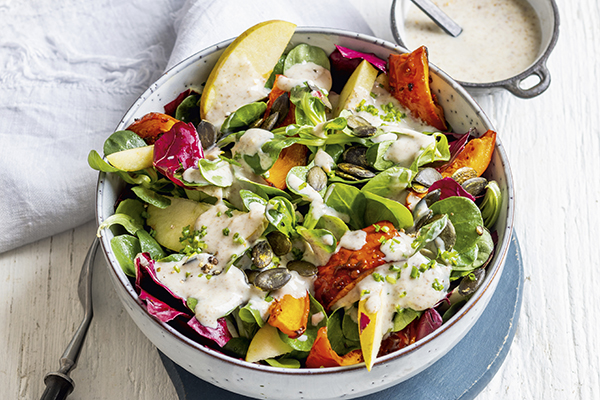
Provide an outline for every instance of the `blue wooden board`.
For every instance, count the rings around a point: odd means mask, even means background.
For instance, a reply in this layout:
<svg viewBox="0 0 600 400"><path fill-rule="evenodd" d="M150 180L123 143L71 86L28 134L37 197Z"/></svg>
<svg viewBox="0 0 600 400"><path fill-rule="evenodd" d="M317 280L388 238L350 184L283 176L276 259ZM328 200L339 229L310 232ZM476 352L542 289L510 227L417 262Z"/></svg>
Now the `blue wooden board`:
<svg viewBox="0 0 600 400"><path fill-rule="evenodd" d="M361 400L415 400L419 399L438 400L467 400L474 399L492 379L504 361L514 337L520 313L523 290L523 266L520 249L516 236L513 236L507 257L505 268L498 284L498 288L480 318L466 336L446 355L424 371L410 379L378 393L362 397ZM196 377L174 363L163 354L159 352L164 365L173 382L180 400L216 399L221 400L249 400L249 398L219 388Z"/></svg>

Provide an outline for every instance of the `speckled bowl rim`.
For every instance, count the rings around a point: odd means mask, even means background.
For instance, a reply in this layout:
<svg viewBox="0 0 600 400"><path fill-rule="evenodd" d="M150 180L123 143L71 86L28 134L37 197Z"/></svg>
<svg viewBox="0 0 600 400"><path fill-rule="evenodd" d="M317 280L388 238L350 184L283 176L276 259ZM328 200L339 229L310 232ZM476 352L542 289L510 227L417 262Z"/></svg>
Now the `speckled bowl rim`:
<svg viewBox="0 0 600 400"><path fill-rule="evenodd" d="M466 88L482 92L502 88L521 98L533 98L543 93L549 87L551 80L550 74L546 66L547 61L555 46L558 40L560 20L558 8L554 0L546 0L551 6L554 22L552 29L551 39L545 49L533 64L521 72L509 78L493 82L477 83L454 80ZM404 23L404 21L398 22L395 11L398 0L393 0L391 8L391 28L394 39L401 47L407 47L399 34L399 25ZM541 81L529 89L523 89L518 85L529 76L538 76Z"/></svg>
<svg viewBox="0 0 600 400"><path fill-rule="evenodd" d="M498 137L495 151L498 152L504 170L508 197L507 202L506 225L502 242L496 253L495 258L481 287L453 317L430 335L398 351L376 359L374 365L382 364L406 355L435 340L449 330L479 302L486 291L490 290L493 281L499 279L499 273L504 265L512 236L514 216L514 186L508 158ZM128 294L140 307L149 320L156 324L182 342L193 348L230 364L245 368L276 374L290 376L335 375L349 371L365 368L364 363L344 367L290 369L274 367L251 363L231 357L209 347L203 345L187 337L169 325L156 319L149 314L127 277L122 271L112 252L109 239L105 233L101 232L100 243L111 270ZM122 118L116 130L123 129L125 122L129 120L139 107L152 93L172 76L196 61L228 46L235 39L232 38L211 46L192 55L174 66L166 72L135 101ZM297 27L296 34L321 34L352 38L372 43L394 52L408 52L405 48L372 36L333 28ZM432 64L431 69L468 102L473 109L478 111L481 118L487 126L492 127L492 123L480 107L463 87ZM97 185L96 208L96 221L100 226L104 207L102 194L107 174L100 171Z"/></svg>

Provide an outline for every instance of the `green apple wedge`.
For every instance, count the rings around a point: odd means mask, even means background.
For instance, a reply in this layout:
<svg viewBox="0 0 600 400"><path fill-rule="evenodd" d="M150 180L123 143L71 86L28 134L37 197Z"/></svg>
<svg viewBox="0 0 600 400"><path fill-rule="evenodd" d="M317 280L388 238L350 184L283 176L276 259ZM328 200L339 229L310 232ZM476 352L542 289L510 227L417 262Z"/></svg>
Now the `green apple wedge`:
<svg viewBox="0 0 600 400"><path fill-rule="evenodd" d="M388 330L393 313L389 309L387 302L387 296L381 288L378 292L373 292L359 301L358 310L359 332L360 341L364 360L367 368L370 371L378 354L383 336ZM372 308L376 309L373 312Z"/></svg>
<svg viewBox="0 0 600 400"><path fill-rule="evenodd" d="M213 68L207 80L201 97L200 112L201 117L219 128L223 122L227 114L236 110L243 105L256 101L264 97L268 90L251 92L248 88L258 86L263 87L280 57L286 48L296 28L295 24L279 20L270 20L258 24L246 30L229 45L222 54Z"/></svg>
<svg viewBox="0 0 600 400"><path fill-rule="evenodd" d="M280 339L278 329L268 324L264 324L262 328L259 329L253 338L248 348L246 357L246 361L251 362L255 362L279 356L290 352L294 349Z"/></svg>
<svg viewBox="0 0 600 400"><path fill-rule="evenodd" d="M187 199L169 197L171 204L167 207L162 209L149 204L147 211L148 213L147 223L155 232L155 238L158 243L167 248L174 251L178 251L182 250L183 246L180 240L183 228L189 226L193 231L195 223L199 216L211 207L211 204L201 203Z"/></svg>
<svg viewBox="0 0 600 400"><path fill-rule="evenodd" d="M346 83L340 94L339 102L334 112L335 117L339 116L342 110L346 109L350 110L356 108L361 100L369 97L370 94L378 74L378 70L367 61L363 60L354 71Z"/></svg>
<svg viewBox="0 0 600 400"><path fill-rule="evenodd" d="M153 157L154 145L147 146L129 149L113 153L106 156L106 158L112 166L124 171L139 171L153 166Z"/></svg>

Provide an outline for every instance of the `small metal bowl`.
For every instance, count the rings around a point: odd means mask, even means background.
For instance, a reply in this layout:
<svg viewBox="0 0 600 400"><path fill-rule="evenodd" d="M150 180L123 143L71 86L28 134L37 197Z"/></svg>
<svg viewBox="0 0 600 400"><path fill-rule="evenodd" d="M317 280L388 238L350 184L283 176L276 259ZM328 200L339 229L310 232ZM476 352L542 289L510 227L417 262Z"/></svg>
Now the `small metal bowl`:
<svg viewBox="0 0 600 400"><path fill-rule="evenodd" d="M485 94L504 89L521 98L530 98L538 96L549 87L551 80L550 74L546 66L547 59L554 48L559 36L559 17L558 8L554 0L527 0L539 17L541 30L541 42L540 49L537 59L526 69L514 76L507 79L486 83L478 83L458 81L471 95ZM398 44L408 48L402 39L404 28L405 14L410 0L393 0L391 8L391 26L393 37ZM528 87L526 81L538 81L533 85Z"/></svg>

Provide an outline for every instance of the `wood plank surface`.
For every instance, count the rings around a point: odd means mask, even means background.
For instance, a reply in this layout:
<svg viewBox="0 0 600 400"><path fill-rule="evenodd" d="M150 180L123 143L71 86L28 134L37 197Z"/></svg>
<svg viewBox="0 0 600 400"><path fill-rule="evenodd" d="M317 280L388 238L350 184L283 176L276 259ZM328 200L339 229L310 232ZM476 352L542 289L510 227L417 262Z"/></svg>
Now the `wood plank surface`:
<svg viewBox="0 0 600 400"><path fill-rule="evenodd" d="M525 283L522 314L513 345L503 367L477 400L514 399L600 399L600 295L599 240L600 160L600 104L598 97L599 84L600 4L593 0L578 2L559 1L561 20L560 39L548 63L553 82L547 92L534 99L524 100L502 92L475 98L494 122L508 154L514 177L517 204L515 226L524 257ZM95 225L91 222L78 228L0 255L0 355L0 388L5 399L38 399L44 389L43 375L59 368L58 360L81 320L82 314L76 292L79 271L95 232ZM138 399L153 400L176 399L176 395L154 347L135 326L121 305L110 283L104 260L95 265L93 302L95 314L79 364L71 375L77 385L70 399ZM389 2L379 0L370 2L352 1L369 20L376 35L389 39Z"/></svg>

